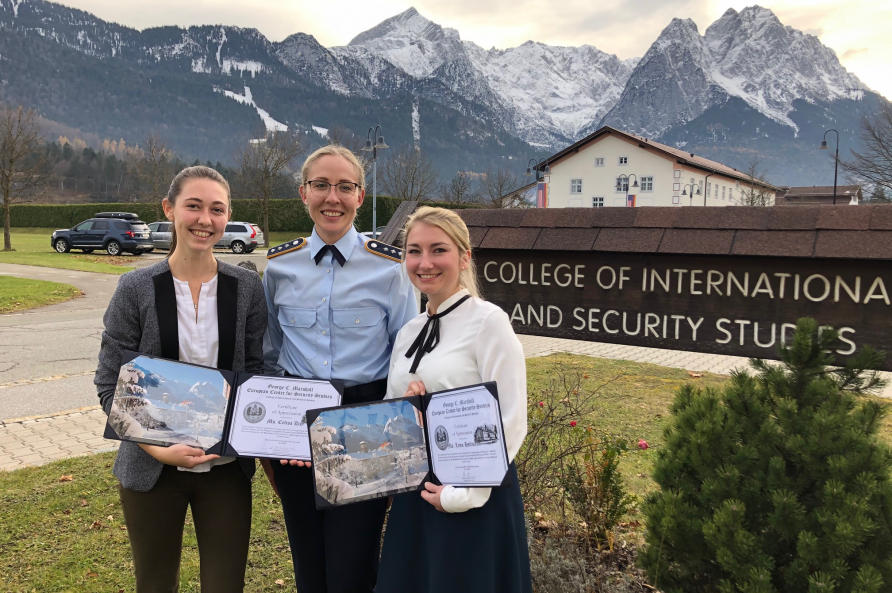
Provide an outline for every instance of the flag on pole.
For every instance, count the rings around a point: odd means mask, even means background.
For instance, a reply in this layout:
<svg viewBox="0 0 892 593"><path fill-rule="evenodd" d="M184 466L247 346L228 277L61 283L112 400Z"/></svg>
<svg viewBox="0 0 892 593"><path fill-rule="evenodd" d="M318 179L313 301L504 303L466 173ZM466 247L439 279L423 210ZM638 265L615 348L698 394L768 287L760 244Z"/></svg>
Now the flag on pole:
<svg viewBox="0 0 892 593"><path fill-rule="evenodd" d="M537 208L547 208L547 182L537 182Z"/></svg>
<svg viewBox="0 0 892 593"><path fill-rule="evenodd" d="M627 197L627 201L626 206L629 207L635 207L636 205L636 196L634 195L628 195Z"/></svg>

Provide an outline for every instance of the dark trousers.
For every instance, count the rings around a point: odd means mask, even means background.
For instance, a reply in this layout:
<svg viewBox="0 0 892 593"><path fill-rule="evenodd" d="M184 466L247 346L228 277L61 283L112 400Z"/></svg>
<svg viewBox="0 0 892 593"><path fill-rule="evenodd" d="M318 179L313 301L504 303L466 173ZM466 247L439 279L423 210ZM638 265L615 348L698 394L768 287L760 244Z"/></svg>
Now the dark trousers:
<svg viewBox="0 0 892 593"><path fill-rule="evenodd" d="M179 590L179 571L184 526L187 507L191 506L199 550L201 590L207 593L243 592L251 523L251 484L238 462L213 467L208 473L183 472L172 466L165 465L155 486L149 492L139 492L118 487L132 550L136 576L137 593L173 593Z"/></svg>
<svg viewBox="0 0 892 593"><path fill-rule="evenodd" d="M312 468L285 466L273 461L276 482L281 498L299 593L371 593L376 583L381 535L387 507L387 498L350 504L334 509L316 510Z"/></svg>

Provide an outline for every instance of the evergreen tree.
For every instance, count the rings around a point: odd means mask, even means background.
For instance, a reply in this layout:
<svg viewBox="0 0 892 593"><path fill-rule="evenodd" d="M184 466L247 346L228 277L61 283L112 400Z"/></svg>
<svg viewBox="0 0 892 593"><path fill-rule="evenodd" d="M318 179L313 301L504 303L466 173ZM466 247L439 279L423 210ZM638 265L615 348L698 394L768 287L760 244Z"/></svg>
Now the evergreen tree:
<svg viewBox="0 0 892 593"><path fill-rule="evenodd" d="M866 346L842 368L830 368L836 332L820 329L813 319L800 319L791 345L780 348L781 365L751 359L756 376L736 371L722 393L685 386L679 390L671 409L672 419L665 433L667 444L658 457L653 474L661 489L649 496L643 509L647 518L647 545L639 558L652 583L668 593L716 592L721 593L878 593L892 590L892 450L876 438L885 409L877 402L856 397L883 386L875 371L884 356Z"/></svg>

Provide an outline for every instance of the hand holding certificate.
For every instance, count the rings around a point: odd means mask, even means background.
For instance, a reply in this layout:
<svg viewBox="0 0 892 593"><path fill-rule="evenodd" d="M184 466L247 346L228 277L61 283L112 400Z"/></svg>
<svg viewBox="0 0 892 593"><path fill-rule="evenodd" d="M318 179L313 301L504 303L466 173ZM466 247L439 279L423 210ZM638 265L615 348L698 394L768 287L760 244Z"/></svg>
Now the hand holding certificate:
<svg viewBox="0 0 892 593"><path fill-rule="evenodd" d="M106 438L135 441L139 443L166 446L181 444L201 449L210 455L297 459L307 461L311 459L307 421L307 410L340 404L342 386L337 382L238 373L153 357L136 353L128 353L120 372L105 434Z"/></svg>
<svg viewBox="0 0 892 593"><path fill-rule="evenodd" d="M426 481L459 487L494 487L502 484L509 468L495 382L423 395L310 411L308 415L318 509L423 489Z"/></svg>

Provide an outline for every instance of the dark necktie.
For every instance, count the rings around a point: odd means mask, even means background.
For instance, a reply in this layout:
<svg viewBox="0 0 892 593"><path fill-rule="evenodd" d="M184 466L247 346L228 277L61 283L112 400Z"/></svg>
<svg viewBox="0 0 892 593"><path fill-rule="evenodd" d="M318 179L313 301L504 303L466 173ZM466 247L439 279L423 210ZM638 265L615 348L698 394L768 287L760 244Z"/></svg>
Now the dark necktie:
<svg viewBox="0 0 892 593"><path fill-rule="evenodd" d="M328 251L332 251L331 252L334 258L340 265L342 267L345 265L346 261L345 257L342 255L335 245L328 245L326 244L320 249L314 257L314 260L317 266Z"/></svg>
<svg viewBox="0 0 892 593"><path fill-rule="evenodd" d="M439 320L455 309L464 302L470 298L470 295L466 295L459 300L444 311L433 315L428 315L428 319L421 331L405 355L407 359L415 355L413 362L410 369L410 373L415 373L424 354L432 351L439 344Z"/></svg>

